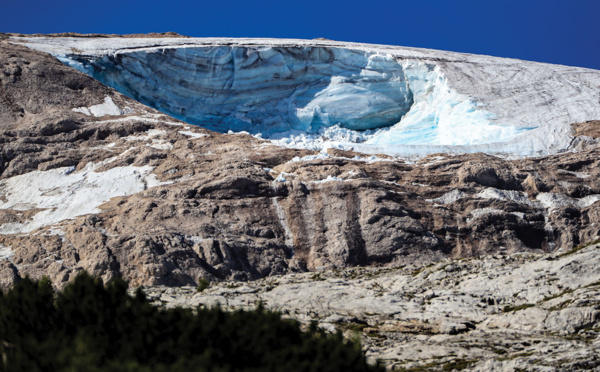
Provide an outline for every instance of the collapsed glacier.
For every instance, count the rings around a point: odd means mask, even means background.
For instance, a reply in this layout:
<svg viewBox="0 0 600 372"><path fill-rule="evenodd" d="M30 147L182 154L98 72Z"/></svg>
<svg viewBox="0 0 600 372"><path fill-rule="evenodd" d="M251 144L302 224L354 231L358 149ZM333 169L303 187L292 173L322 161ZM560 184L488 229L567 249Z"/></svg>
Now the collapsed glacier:
<svg viewBox="0 0 600 372"><path fill-rule="evenodd" d="M310 148L336 147L370 153L401 155L426 154L436 152L482 152L518 155L539 155L566 150L572 139L569 124L600 118L600 102L598 98L600 75L598 71L483 56L437 51L336 42L262 39L187 39L68 38L13 38L31 47L52 53L62 61L139 101L186 122L221 132L245 131L287 146Z"/></svg>

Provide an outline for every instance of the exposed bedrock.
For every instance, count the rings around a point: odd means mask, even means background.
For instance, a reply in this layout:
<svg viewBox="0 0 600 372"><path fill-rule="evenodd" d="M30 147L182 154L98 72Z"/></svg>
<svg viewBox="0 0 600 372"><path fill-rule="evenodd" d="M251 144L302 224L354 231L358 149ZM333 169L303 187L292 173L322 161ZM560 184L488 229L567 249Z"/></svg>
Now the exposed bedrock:
<svg viewBox="0 0 600 372"><path fill-rule="evenodd" d="M498 253L566 249L600 236L600 150L595 137L597 122L580 124L576 151L546 157L506 160L483 154L450 155L437 154L412 163L387 156L369 157L353 152L330 149L322 152L279 147L250 135L217 133L185 124L117 93L83 74L63 65L50 55L2 42L0 50L0 101L0 284L6 286L24 275L39 277L46 275L60 285L83 268L106 279L121 275L133 285L146 284L182 285L195 283L200 276L213 280L244 280L291 272L361 265L419 265L451 257L469 257Z"/></svg>
<svg viewBox="0 0 600 372"><path fill-rule="evenodd" d="M244 283L215 283L200 293L193 287L168 288L161 286L143 288L151 300L166 307L193 307L218 305L227 310L254 309L259 303L308 324L312 323L332 332L341 331L348 337L360 337L365 351L369 357L382 359L391 371L505 371L524 370L547 371L580 371L597 370L600 365L600 345L598 341L600 322L600 244L592 245L560 254L524 253L507 256L498 255L459 260L447 260L425 267L384 268L360 267L272 277Z"/></svg>

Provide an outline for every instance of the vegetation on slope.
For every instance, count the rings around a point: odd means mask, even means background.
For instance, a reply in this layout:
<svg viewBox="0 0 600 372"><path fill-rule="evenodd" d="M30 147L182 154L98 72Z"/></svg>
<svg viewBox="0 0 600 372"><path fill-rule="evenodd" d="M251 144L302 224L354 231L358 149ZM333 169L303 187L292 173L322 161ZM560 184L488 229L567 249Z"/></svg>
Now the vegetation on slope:
<svg viewBox="0 0 600 372"><path fill-rule="evenodd" d="M340 334L327 334L314 327L306 331L301 330L298 322L281 318L279 314L260 307L254 311L240 311L227 313L218 308L190 310L182 309L164 309L151 305L140 290L133 297L127 294L127 284L121 280L112 281L105 286L101 280L82 273L61 292L55 292L50 281L45 279L37 282L25 278L6 293L0 292L0 371L295 371L383 371L382 367L369 365L357 344L344 340Z"/></svg>

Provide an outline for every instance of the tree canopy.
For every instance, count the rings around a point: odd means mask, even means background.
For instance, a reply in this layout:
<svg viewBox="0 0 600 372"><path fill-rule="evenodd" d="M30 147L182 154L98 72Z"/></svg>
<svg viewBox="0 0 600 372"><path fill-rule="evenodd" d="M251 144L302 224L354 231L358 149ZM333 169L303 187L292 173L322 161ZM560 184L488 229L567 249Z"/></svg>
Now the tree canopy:
<svg viewBox="0 0 600 372"><path fill-rule="evenodd" d="M127 293L127 283L122 280L111 281L107 285L84 272L80 274L60 292L56 292L49 280L34 281L26 278L4 293L0 292L0 371L211 371L215 372L236 371L384 371L382 367L368 364L357 343L344 340L341 334L330 334L313 327L303 332L297 321L282 318L278 313L266 310L261 306L252 311L225 312L219 308L165 309L152 305L140 289L133 297Z"/></svg>

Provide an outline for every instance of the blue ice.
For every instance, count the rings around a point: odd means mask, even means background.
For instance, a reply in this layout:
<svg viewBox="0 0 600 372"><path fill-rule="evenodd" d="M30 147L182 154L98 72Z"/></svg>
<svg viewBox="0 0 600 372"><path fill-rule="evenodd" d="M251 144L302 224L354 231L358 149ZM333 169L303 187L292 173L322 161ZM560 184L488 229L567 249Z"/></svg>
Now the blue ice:
<svg viewBox="0 0 600 372"><path fill-rule="evenodd" d="M311 47L218 47L167 48L132 52L100 57L68 56L61 60L125 94L141 102L187 122L220 132L237 131L260 133L265 137L280 138L290 132L320 135L330 128L340 128L344 131L327 131L348 136L348 131L367 131L365 135L356 137L368 144L386 147L408 145L468 145L501 141L521 133L523 129L495 124L493 116L475 102L453 91L436 66L416 61L401 61L389 55L339 48Z"/></svg>

